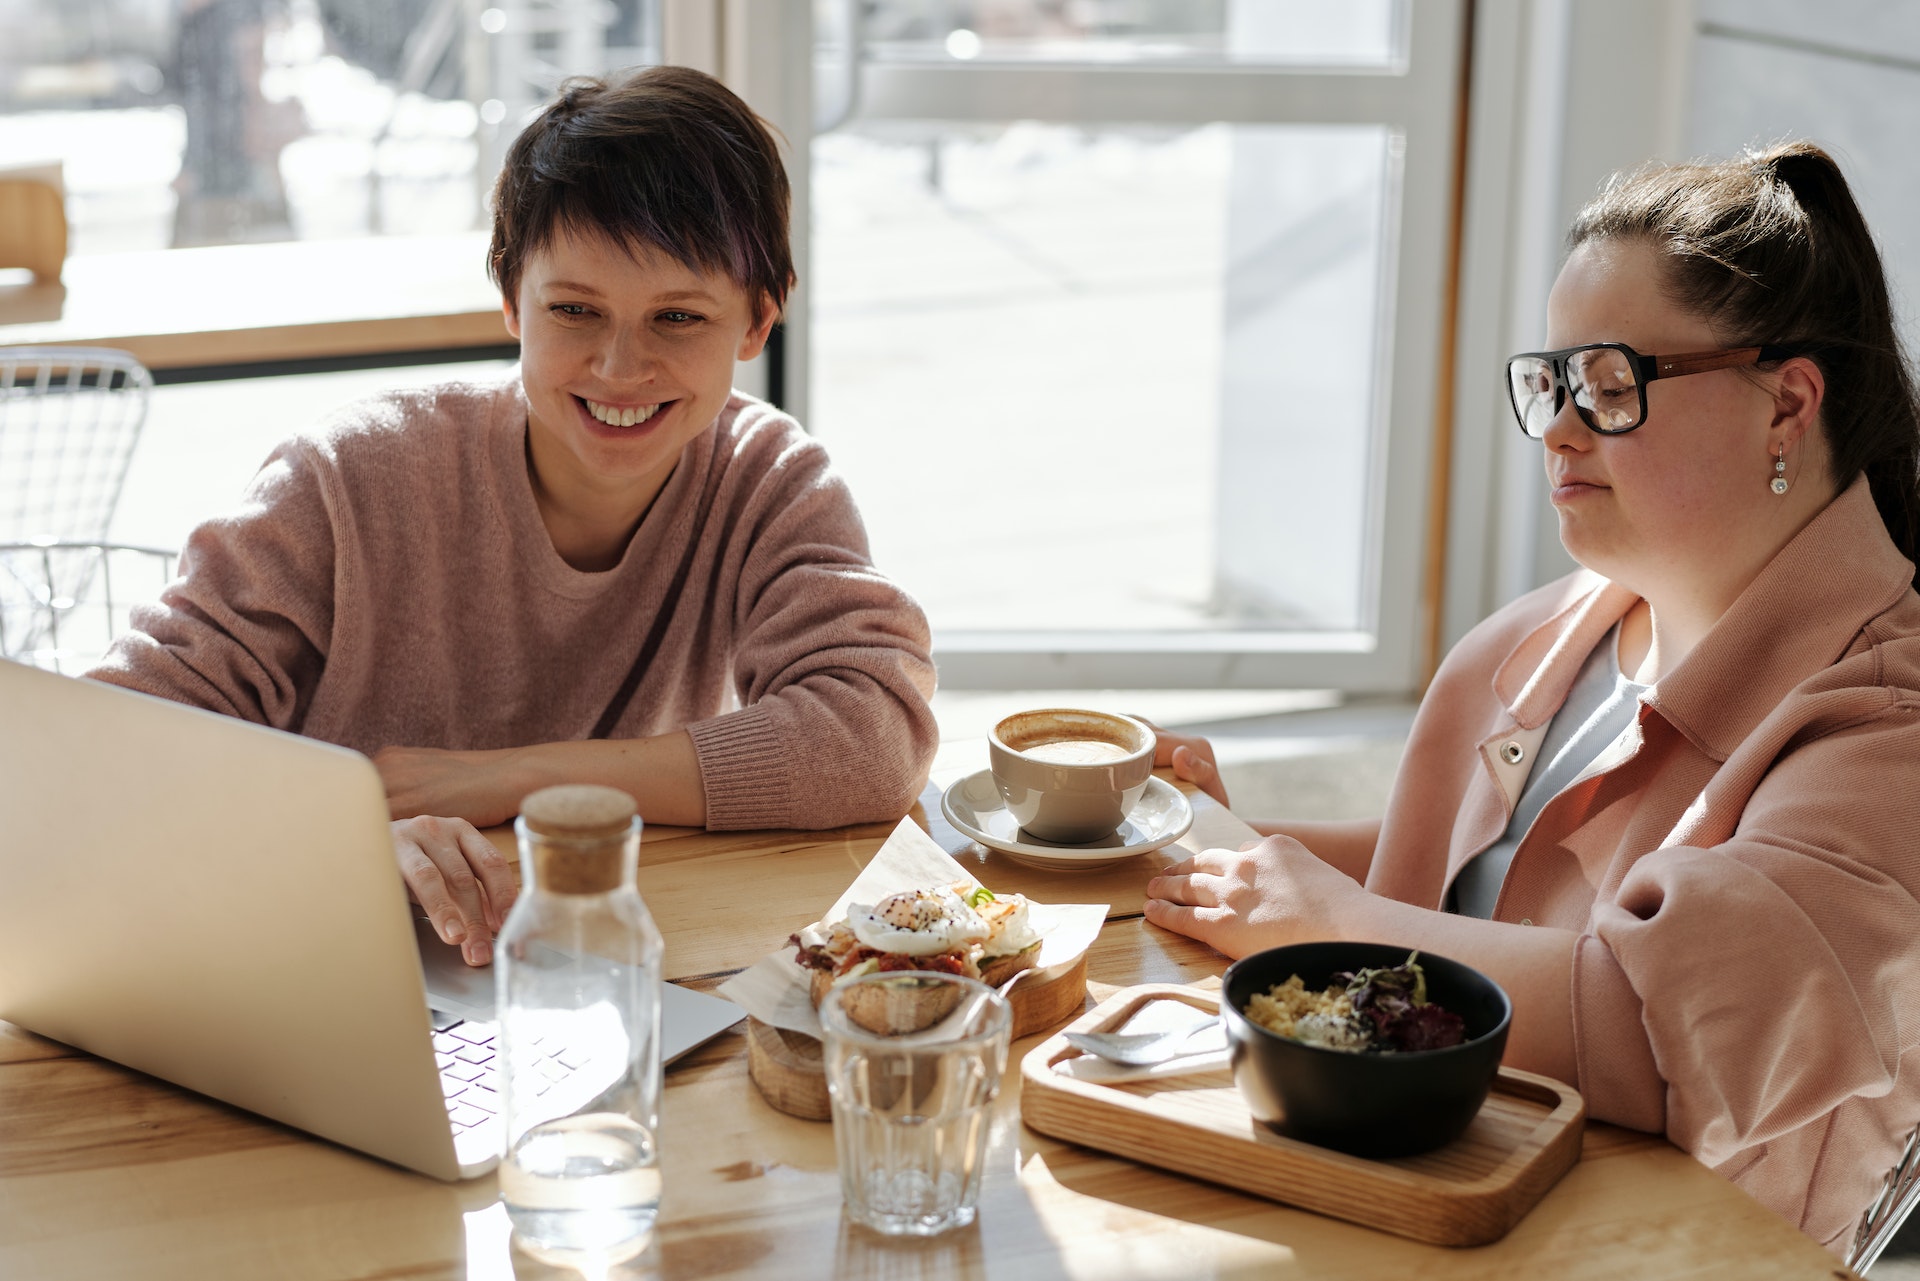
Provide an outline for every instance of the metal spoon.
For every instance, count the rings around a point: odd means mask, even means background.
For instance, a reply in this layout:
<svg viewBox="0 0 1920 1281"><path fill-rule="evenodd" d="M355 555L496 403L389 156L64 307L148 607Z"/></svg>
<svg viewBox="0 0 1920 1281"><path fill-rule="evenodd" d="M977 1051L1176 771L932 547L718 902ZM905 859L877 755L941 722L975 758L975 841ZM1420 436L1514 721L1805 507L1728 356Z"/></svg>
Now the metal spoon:
<svg viewBox="0 0 1920 1281"><path fill-rule="evenodd" d="M1065 1033L1066 1038L1071 1045L1103 1059L1129 1066L1149 1066L1170 1060L1188 1052L1185 1047L1197 1034L1220 1027L1217 1018L1194 1012L1202 1021L1153 1032L1131 1033Z"/></svg>

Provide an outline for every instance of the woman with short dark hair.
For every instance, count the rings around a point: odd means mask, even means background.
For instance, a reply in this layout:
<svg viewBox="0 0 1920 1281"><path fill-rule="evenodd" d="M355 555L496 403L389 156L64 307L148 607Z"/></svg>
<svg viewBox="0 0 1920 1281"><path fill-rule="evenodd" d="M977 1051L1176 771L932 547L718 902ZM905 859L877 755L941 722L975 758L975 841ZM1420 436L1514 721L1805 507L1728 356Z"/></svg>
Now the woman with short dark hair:
<svg viewBox="0 0 1920 1281"><path fill-rule="evenodd" d="M1279 825L1246 852L1206 851L1151 882L1147 918L1238 955L1280 943L1333 938L1389 940L1468 962L1502 982L1516 1002L1508 1062L1578 1084L1595 1118L1664 1134L1839 1254L1920 1116L1920 787L1920 596L1914 592L1920 418L1875 245L1834 161L1812 145L1795 144L1721 164L1651 167L1613 182L1578 218L1548 308L1547 350L1512 357L1507 374L1521 429L1540 441L1563 544L1586 569L1523 597L1472 630L1444 661L1419 709L1383 821ZM1162 736L1178 771L1218 789L1205 742Z"/></svg>
<svg viewBox="0 0 1920 1281"><path fill-rule="evenodd" d="M927 623L914 601L872 567L860 517L822 448L776 408L732 391L734 364L760 353L791 286L787 178L765 124L715 79L665 66L612 82L574 81L512 144L496 188L489 260L522 361L505 379L400 390L352 405L275 450L237 511L198 527L182 555L182 574L90 676L355 748L372 755L386 784L401 871L443 937L481 965L514 893L511 872L476 827L511 819L524 795L553 782L602 782L632 793L648 821L726 828L823 827L897 818L915 802L936 745Z"/></svg>

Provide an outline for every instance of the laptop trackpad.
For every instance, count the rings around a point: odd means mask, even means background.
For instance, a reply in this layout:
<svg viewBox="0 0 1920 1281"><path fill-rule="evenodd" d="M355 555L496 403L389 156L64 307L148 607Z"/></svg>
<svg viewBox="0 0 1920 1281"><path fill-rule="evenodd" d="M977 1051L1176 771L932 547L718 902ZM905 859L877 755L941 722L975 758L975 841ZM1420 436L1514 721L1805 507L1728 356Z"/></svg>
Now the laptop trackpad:
<svg viewBox="0 0 1920 1281"><path fill-rule="evenodd" d="M427 920L416 917L414 924L430 1008L478 1022L496 1022L495 975L492 966L474 967L466 964L457 945L443 943ZM662 1062L669 1063L744 1018L746 1012L730 1001L685 989L673 983L662 983Z"/></svg>

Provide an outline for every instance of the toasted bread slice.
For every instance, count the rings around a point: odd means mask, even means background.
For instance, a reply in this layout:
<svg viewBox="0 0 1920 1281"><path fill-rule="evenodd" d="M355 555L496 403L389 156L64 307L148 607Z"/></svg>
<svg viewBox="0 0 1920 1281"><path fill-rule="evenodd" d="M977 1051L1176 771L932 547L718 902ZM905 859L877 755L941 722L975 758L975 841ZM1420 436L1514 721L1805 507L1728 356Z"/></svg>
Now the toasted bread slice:
<svg viewBox="0 0 1920 1281"><path fill-rule="evenodd" d="M983 958L979 964L981 981L996 988L1019 972L1035 967L1042 942L1037 940L1019 953L988 959Z"/></svg>
<svg viewBox="0 0 1920 1281"><path fill-rule="evenodd" d="M877 1035L896 1035L924 1030L939 1021L956 1007L964 990L964 985L917 981L923 973L912 969L888 972L893 981L863 984L850 990L841 1000L849 1021ZM823 986L819 980L826 976L816 971L812 982L816 1003L832 985L831 978Z"/></svg>

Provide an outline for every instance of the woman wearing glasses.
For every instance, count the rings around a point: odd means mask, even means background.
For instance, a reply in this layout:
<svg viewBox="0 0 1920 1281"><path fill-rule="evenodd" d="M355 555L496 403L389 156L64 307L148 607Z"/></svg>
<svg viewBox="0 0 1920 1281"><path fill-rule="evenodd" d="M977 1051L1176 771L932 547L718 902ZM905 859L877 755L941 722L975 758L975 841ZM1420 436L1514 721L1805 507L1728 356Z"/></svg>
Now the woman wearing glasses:
<svg viewBox="0 0 1920 1281"><path fill-rule="evenodd" d="M1384 820L1355 824L1282 824L1245 852L1205 851L1152 881L1147 918L1236 954L1325 937L1390 940L1464 960L1497 978L1517 1004L1507 1061L1578 1084L1595 1118L1664 1134L1839 1253L1920 1114L1920 786L1920 598L1914 592L1919 422L1876 248L1837 166L1819 149L1799 143L1732 163L1651 168L1616 181L1577 218L1548 308L1548 351L1513 357L1508 382L1521 429L1539 441L1563 543L1586 569L1510 604L1471 632L1444 661L1417 715ZM1165 735L1162 749L1178 771L1218 789L1206 744Z"/></svg>

